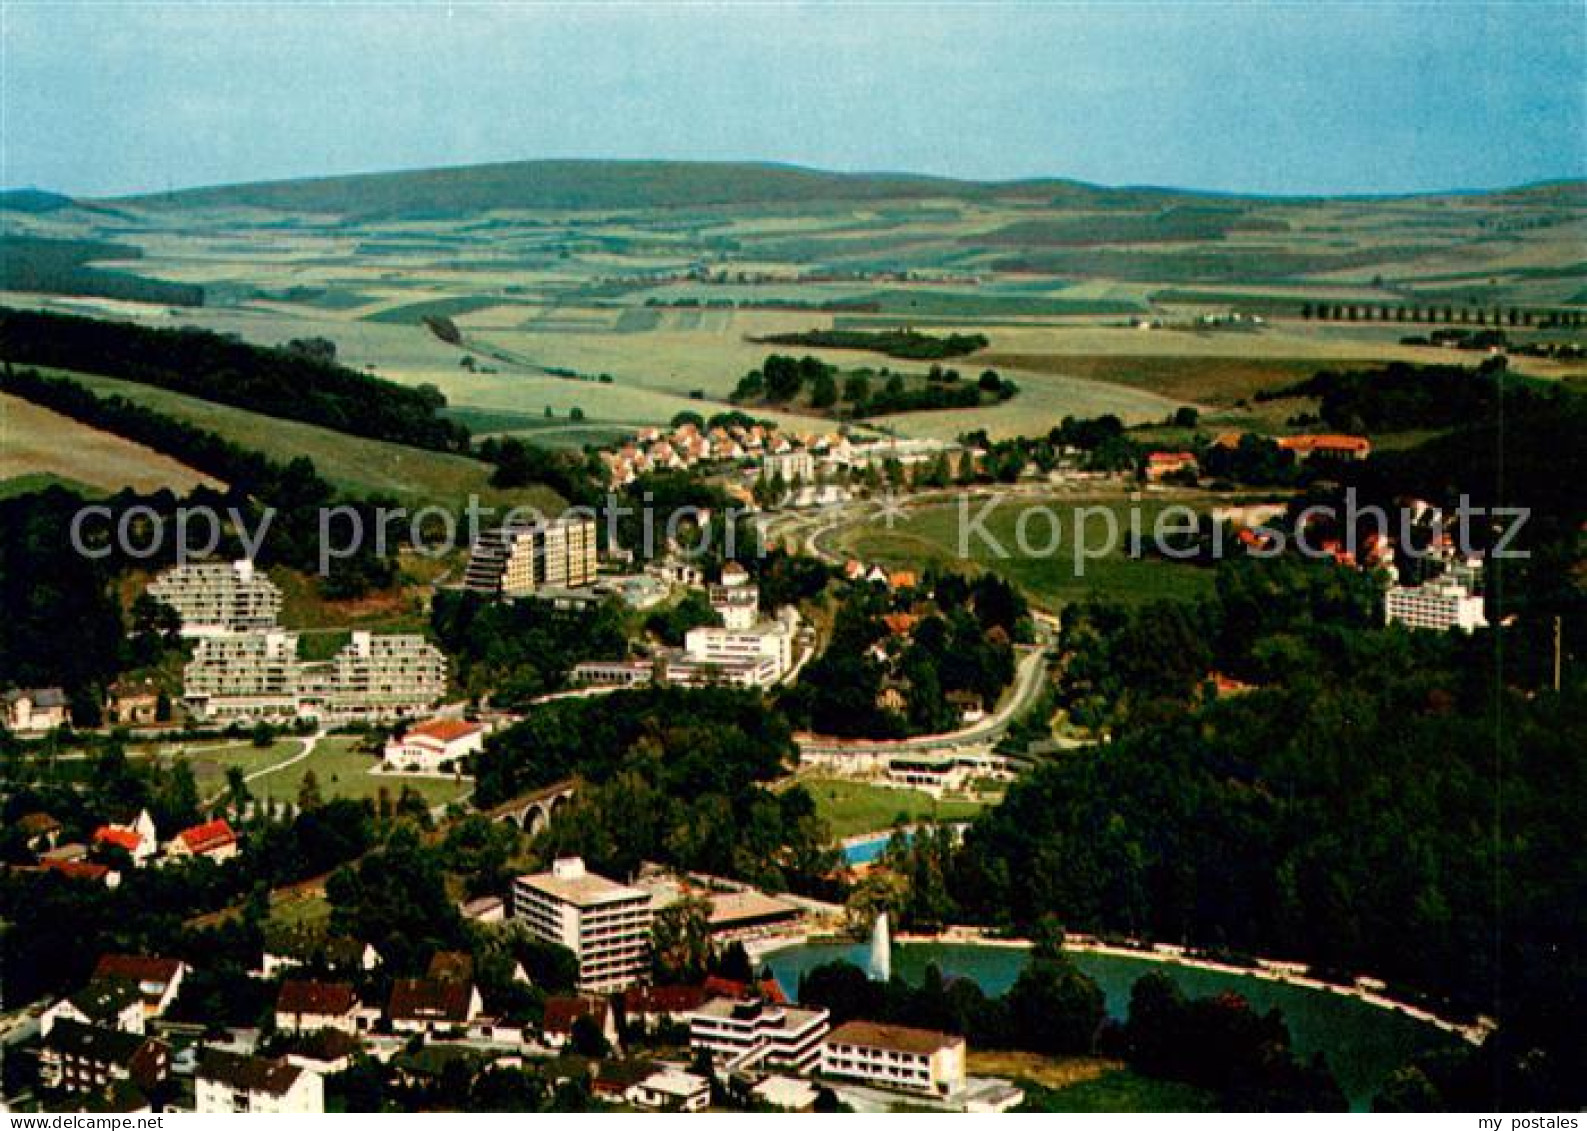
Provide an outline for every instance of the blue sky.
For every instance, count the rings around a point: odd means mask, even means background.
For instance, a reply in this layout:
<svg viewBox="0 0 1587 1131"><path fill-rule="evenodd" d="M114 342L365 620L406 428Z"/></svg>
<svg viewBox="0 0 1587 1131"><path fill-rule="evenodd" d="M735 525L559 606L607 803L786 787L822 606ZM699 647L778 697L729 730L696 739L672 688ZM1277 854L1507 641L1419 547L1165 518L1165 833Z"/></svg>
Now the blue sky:
<svg viewBox="0 0 1587 1131"><path fill-rule="evenodd" d="M95 196L193 185L542 157L631 157L776 160L844 170L904 170L989 179L1055 175L1111 184L1155 184L1265 193L1388 192L1502 186L1587 173L1587 5L1565 4L1216 3L524 4L291 4L33 3L5 0L0 96L0 182Z"/></svg>

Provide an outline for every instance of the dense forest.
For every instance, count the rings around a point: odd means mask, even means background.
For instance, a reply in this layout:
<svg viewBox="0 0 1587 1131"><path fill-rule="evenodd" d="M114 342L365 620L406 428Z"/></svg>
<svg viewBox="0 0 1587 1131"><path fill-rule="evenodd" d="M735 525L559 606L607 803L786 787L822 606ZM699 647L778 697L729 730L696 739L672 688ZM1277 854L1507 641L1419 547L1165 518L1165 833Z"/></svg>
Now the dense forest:
<svg viewBox="0 0 1587 1131"><path fill-rule="evenodd" d="M1004 802L975 822L959 844L929 837L895 849L908 884L899 911L907 924L973 920L1027 932L1046 914L1075 930L1183 943L1236 955L1258 953L1306 962L1324 976L1370 974L1387 979L1396 995L1499 1016L1511 1038L1543 1051L1540 1072L1554 1087L1580 1070L1587 978L1577 941L1587 932L1587 865L1578 849L1580 800L1587 792L1579 739L1587 730L1587 688L1577 674L1559 695L1525 685L1524 674L1495 664L1495 640L1377 628L1369 589L1355 572L1321 564L1243 561L1223 566L1216 597L1204 603L1075 608L1065 619L1060 701L1075 719L1112 735L1112 741L1085 755L1055 758L1012 786ZM1216 697L1211 672L1233 673L1252 689Z"/></svg>
<svg viewBox="0 0 1587 1131"><path fill-rule="evenodd" d="M447 401L433 386L407 387L336 364L330 343L300 343L295 347L265 348L204 330L150 328L128 323L0 308L0 360L123 378L282 419L296 420L359 436L443 451L468 451L468 429L439 415Z"/></svg>
<svg viewBox="0 0 1587 1131"><path fill-rule="evenodd" d="M775 889L832 895L831 875L838 861L827 825L815 815L814 802L801 786L773 792L768 784L784 774L796 755L788 723L752 692L729 689L653 688L543 704L521 723L491 738L474 761L477 802L484 807L574 774L586 781L566 815L554 822L548 835L550 854L583 856L595 870L628 875L645 859L740 878Z"/></svg>
<svg viewBox="0 0 1587 1131"><path fill-rule="evenodd" d="M738 381L731 398L736 403L789 404L800 400L811 409L849 418L863 418L902 412L971 407L1008 400L1018 393L1017 384L988 369L975 380L964 380L956 370L933 365L924 378L883 370L858 369L846 372L813 356L796 357L774 354L768 356L760 368L748 372Z"/></svg>
<svg viewBox="0 0 1587 1131"><path fill-rule="evenodd" d="M847 737L896 738L955 729L966 702L990 709L1015 676L1014 642L1028 636L1026 601L1007 583L989 572L970 579L949 573L928 577L919 590L895 594L878 585L850 586L838 608L830 639L821 656L807 665L797 684L783 692L778 705L798 728ZM903 706L889 706L882 693L891 687Z"/></svg>
<svg viewBox="0 0 1587 1131"><path fill-rule="evenodd" d="M562 610L543 600L500 603L472 592L440 589L433 597L430 622L436 639L452 660L455 682L468 696L488 697L495 708L521 710L535 697L562 689L573 665L588 660L623 658L627 649L624 615L616 599L589 610Z"/></svg>

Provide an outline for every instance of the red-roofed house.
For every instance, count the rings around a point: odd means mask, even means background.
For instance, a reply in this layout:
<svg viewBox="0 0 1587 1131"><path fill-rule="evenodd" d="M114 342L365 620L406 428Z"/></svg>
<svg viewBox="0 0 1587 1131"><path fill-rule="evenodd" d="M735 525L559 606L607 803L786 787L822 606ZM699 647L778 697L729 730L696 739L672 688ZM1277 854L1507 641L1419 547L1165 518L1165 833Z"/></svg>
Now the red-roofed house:
<svg viewBox="0 0 1587 1131"><path fill-rule="evenodd" d="M127 851L135 867L141 867L156 854L158 846L155 824L145 809L130 824L107 824L94 831L93 842L95 847L112 847Z"/></svg>
<svg viewBox="0 0 1587 1131"><path fill-rule="evenodd" d="M205 857L218 863L233 858L238 853L238 839L236 833L225 819L218 818L181 831L166 845L167 856L174 858L188 858Z"/></svg>
<svg viewBox="0 0 1587 1131"><path fill-rule="evenodd" d="M1147 456L1145 471L1147 480L1153 482L1159 481L1171 474L1187 471L1194 473L1200 469L1193 453L1185 451L1154 451Z"/></svg>
<svg viewBox="0 0 1587 1131"><path fill-rule="evenodd" d="M1371 442L1365 437L1343 434L1310 434L1277 438L1279 448L1294 452L1298 460L1305 460L1314 457L1344 461L1365 460L1371 454Z"/></svg>
<svg viewBox="0 0 1587 1131"><path fill-rule="evenodd" d="M384 760L388 768L399 770L437 771L458 760L481 749L486 732L484 725L457 719L436 718L414 726L400 738L389 741L384 750Z"/></svg>
<svg viewBox="0 0 1587 1131"><path fill-rule="evenodd" d="M708 998L726 997L736 999L756 997L773 1004L787 1004L787 999L780 986L774 978L766 978L753 985L749 983L714 975L706 977L703 986Z"/></svg>
<svg viewBox="0 0 1587 1131"><path fill-rule="evenodd" d="M177 998L188 967L178 960L154 956L115 954L102 955L91 978L94 983L111 981L129 983L136 987L143 1000L146 1017L161 1017Z"/></svg>

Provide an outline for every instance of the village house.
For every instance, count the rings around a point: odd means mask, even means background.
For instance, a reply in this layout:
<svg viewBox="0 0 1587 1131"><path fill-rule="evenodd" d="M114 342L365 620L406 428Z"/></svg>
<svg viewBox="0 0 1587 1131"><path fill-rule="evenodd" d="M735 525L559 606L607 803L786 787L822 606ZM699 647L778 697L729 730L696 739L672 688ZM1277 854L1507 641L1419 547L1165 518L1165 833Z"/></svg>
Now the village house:
<svg viewBox="0 0 1587 1131"><path fill-rule="evenodd" d="M1145 466L1145 477L1150 482L1158 482L1173 474L1180 473L1196 474L1199 470L1198 463L1193 453L1186 451L1156 451L1148 454Z"/></svg>
<svg viewBox="0 0 1587 1131"><path fill-rule="evenodd" d="M218 863L231 859L236 856L239 850L237 835L224 818L217 818L181 831L166 844L166 856L171 859L193 859L203 857Z"/></svg>
<svg viewBox="0 0 1587 1131"><path fill-rule="evenodd" d="M28 850L36 854L41 854L56 848L62 825L52 816L43 812L32 812L24 815L17 820L16 827L23 837Z"/></svg>
<svg viewBox="0 0 1587 1131"><path fill-rule="evenodd" d="M703 985L636 986L624 991L622 1002L624 1023L632 1029L648 1032L665 1025L688 1025L688 1014L703 1005L709 996Z"/></svg>
<svg viewBox="0 0 1587 1131"><path fill-rule="evenodd" d="M290 1114L320 1114L324 1112L323 1079L319 1074L284 1060L274 1060L206 1047L201 1055L195 1075L195 1111L201 1114L263 1113Z"/></svg>
<svg viewBox="0 0 1587 1131"><path fill-rule="evenodd" d="M136 986L128 982L106 981L90 984L76 993L55 1003L39 1015L39 1034L47 1038L56 1023L65 1020L141 1035L146 1032L146 1019L142 995Z"/></svg>
<svg viewBox="0 0 1587 1131"><path fill-rule="evenodd" d="M153 681L146 679L138 683L119 681L112 684L108 691L104 707L106 721L112 725L137 726L153 724L157 719L159 713L160 693Z"/></svg>
<svg viewBox="0 0 1587 1131"><path fill-rule="evenodd" d="M142 810L133 821L125 824L107 824L97 829L93 835L94 848L112 848L124 851L129 855L135 867L143 867L158 851L157 832L153 821L147 810Z"/></svg>
<svg viewBox="0 0 1587 1131"><path fill-rule="evenodd" d="M39 866L41 870L70 879L103 884L108 888L116 888L120 882L120 873L104 865L81 859L56 858L47 856L40 861Z"/></svg>
<svg viewBox="0 0 1587 1131"><path fill-rule="evenodd" d="M387 768L402 771L438 772L481 750L486 732L484 725L458 719L435 718L411 727L404 735L387 742L382 759Z"/></svg>
<svg viewBox="0 0 1587 1131"><path fill-rule="evenodd" d="M619 1035L614 1014L608 999L602 997L560 996L549 998L545 1004L542 1025L542 1041L548 1048L561 1049L568 1046L572 1039L575 1025L582 1019L587 1019L611 1047L617 1047Z"/></svg>
<svg viewBox="0 0 1587 1131"><path fill-rule="evenodd" d="M69 725L68 702L64 692L59 687L6 690L0 698L0 719L7 729L18 735L31 735L42 734Z"/></svg>
<svg viewBox="0 0 1587 1131"><path fill-rule="evenodd" d="M292 979L285 979L279 988L275 1009L275 1024L278 1031L292 1033L310 1033L325 1029L332 1029L351 1034L370 1027L377 1013L373 1011L362 1012L351 983Z"/></svg>
<svg viewBox="0 0 1587 1131"><path fill-rule="evenodd" d="M445 979L424 978L420 979L399 979L394 982L386 1015L397 1033L418 1033L432 1035L455 1029L465 1029L483 1013L483 1001L478 991L471 983Z"/></svg>
<svg viewBox="0 0 1587 1131"><path fill-rule="evenodd" d="M711 1099L711 1083L707 1078L674 1068L667 1067L656 1070L628 1088L623 1096L631 1106L649 1110L693 1112L702 1111L709 1106Z"/></svg>
<svg viewBox="0 0 1587 1131"><path fill-rule="evenodd" d="M40 1049L39 1057L40 1079L45 1087L76 1093L99 1092L112 1082L125 1082L146 1093L155 1089L167 1079L170 1068L170 1048L162 1042L139 1034L63 1018L56 1021Z"/></svg>
<svg viewBox="0 0 1587 1131"><path fill-rule="evenodd" d="M186 964L174 959L151 956L116 954L106 954L99 959L91 979L92 983L120 982L129 984L136 988L142 1000L146 1018L156 1018L164 1015L178 997L184 979L189 969Z"/></svg>

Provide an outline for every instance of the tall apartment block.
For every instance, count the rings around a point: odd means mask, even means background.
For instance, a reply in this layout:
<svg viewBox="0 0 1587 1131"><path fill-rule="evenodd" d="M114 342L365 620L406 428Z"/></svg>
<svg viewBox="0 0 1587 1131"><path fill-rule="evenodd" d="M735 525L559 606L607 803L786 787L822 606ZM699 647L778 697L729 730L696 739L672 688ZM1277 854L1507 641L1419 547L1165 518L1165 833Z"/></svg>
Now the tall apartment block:
<svg viewBox="0 0 1587 1131"><path fill-rule="evenodd" d="M595 580L597 568L596 522L590 517L566 516L550 521L526 525L506 526L481 533L474 543L464 578L465 589L498 597L510 598L530 595L541 589L563 589L587 586Z"/></svg>
<svg viewBox="0 0 1587 1131"><path fill-rule="evenodd" d="M555 860L551 872L519 876L513 886L512 913L535 938L566 947L576 955L579 964L578 989L584 993L612 993L644 980L649 968L653 912L651 894L588 872L581 857Z"/></svg>
<svg viewBox="0 0 1587 1131"><path fill-rule="evenodd" d="M148 594L173 608L182 618L182 636L201 638L235 633L263 631L275 628L282 601L281 592L273 582L248 559L234 562L184 564L162 572L147 588Z"/></svg>

